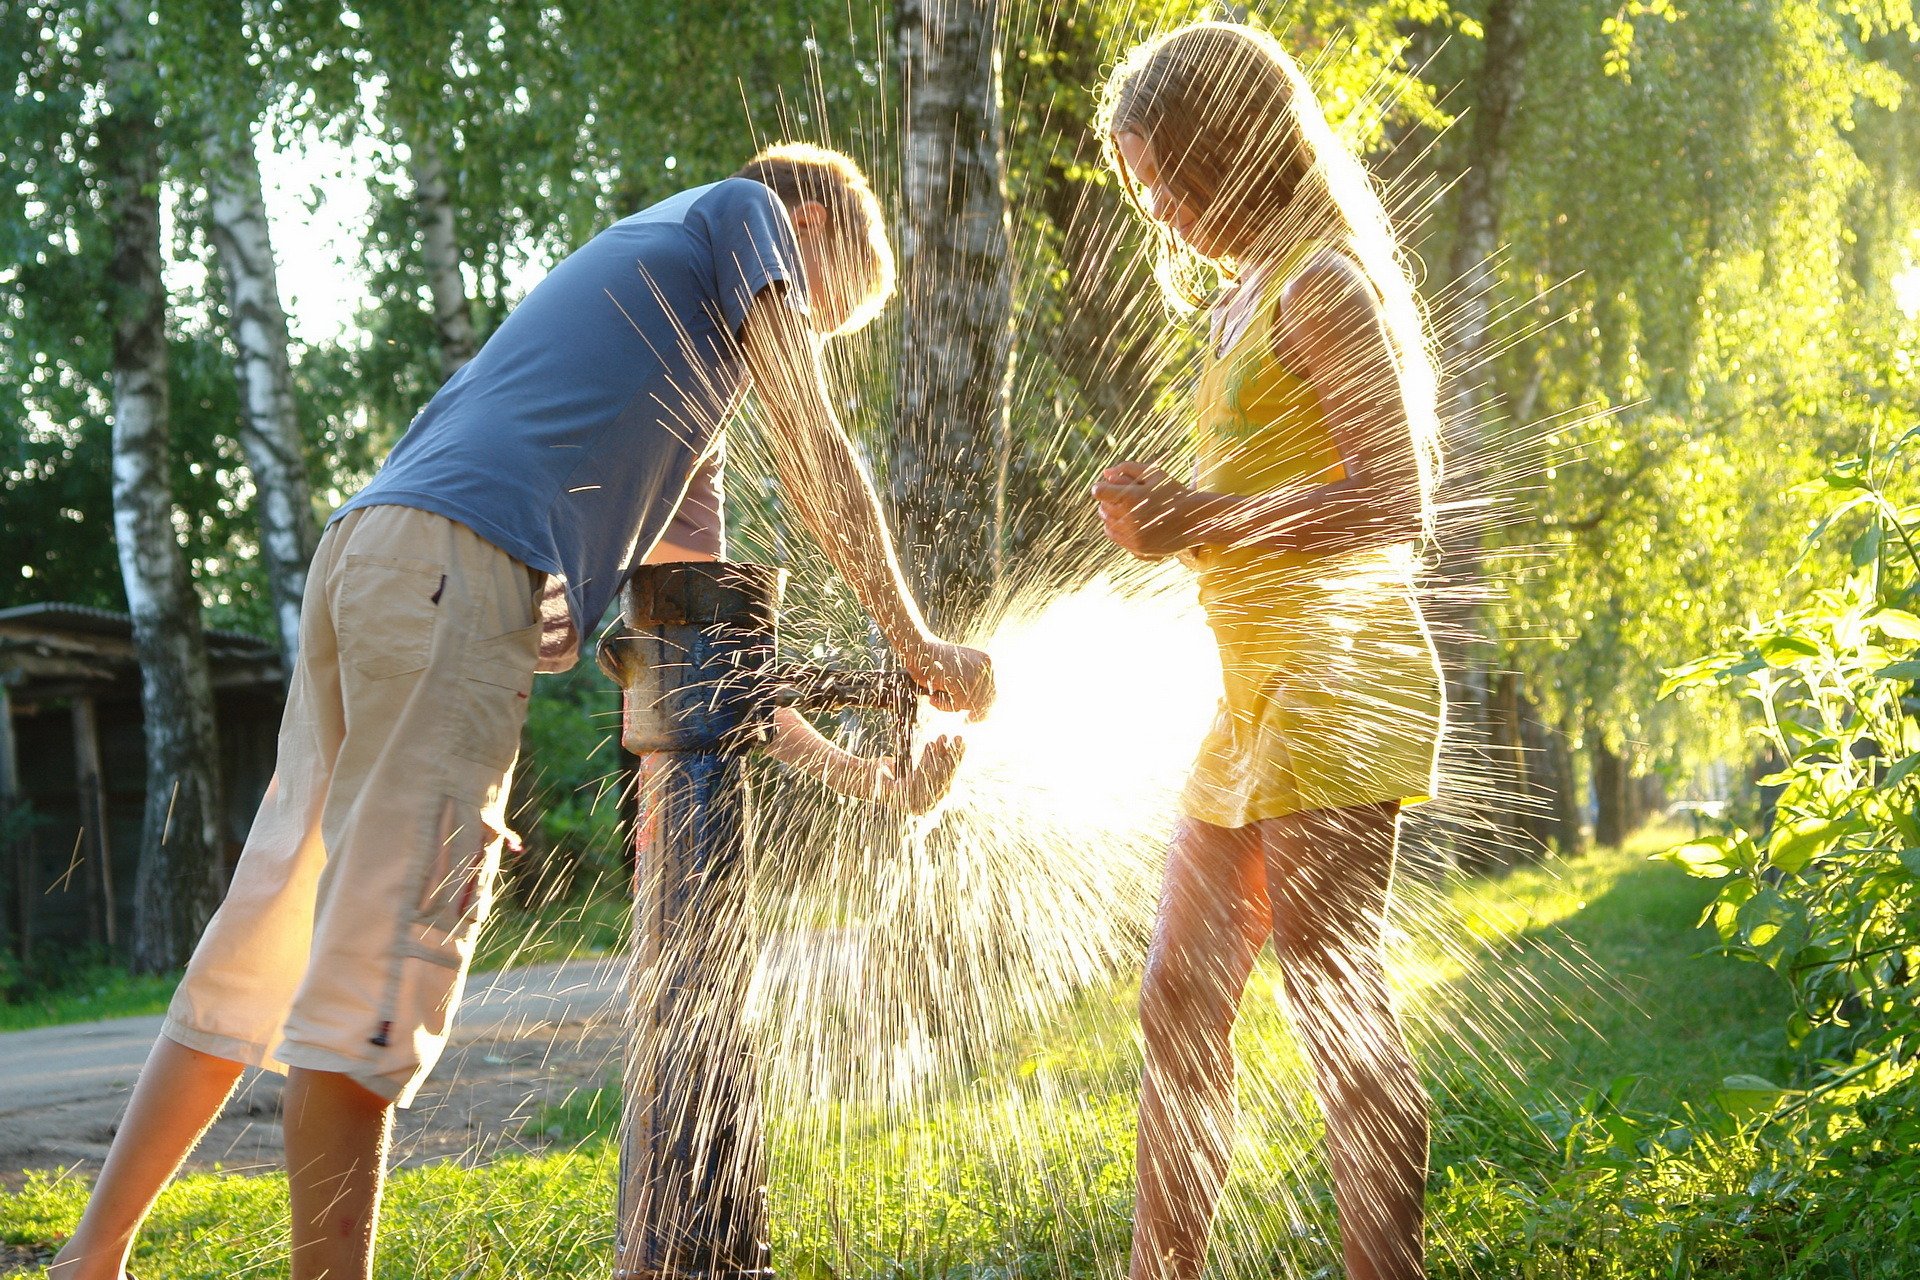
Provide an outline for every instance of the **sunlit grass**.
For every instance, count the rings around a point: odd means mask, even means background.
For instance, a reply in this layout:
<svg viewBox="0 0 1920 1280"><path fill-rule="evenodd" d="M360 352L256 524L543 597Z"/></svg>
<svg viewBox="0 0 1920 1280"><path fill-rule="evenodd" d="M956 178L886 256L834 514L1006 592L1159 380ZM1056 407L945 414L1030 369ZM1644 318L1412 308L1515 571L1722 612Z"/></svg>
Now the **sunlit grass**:
<svg viewBox="0 0 1920 1280"><path fill-rule="evenodd" d="M0 1032L109 1018L162 1014L179 979L177 973L135 976L115 966L97 965L66 975L50 988L40 988L13 1001L0 1001Z"/></svg>
<svg viewBox="0 0 1920 1280"><path fill-rule="evenodd" d="M1781 1062L1781 1003L1758 968L1699 954L1707 939L1691 927L1710 889L1644 857L1666 837L1656 832L1625 849L1450 887L1446 897L1470 935L1485 940L1435 992L1542 988L1526 1037L1507 1046L1510 1076L1484 1066L1464 1037L1455 1048L1431 1026L1421 1029L1422 1061L1435 1093L1435 1263L1449 1274L1627 1276L1595 1254L1591 1267L1502 1271L1488 1257L1508 1257L1527 1212L1566 1230L1571 1209L1537 1204L1561 1160L1557 1127L1593 1091L1616 1085L1633 1106L1659 1113L1689 1103L1707 1113L1724 1074L1768 1074ZM1015 1055L906 1109L864 1113L838 1107L780 1119L769 1136L776 1261L790 1275L943 1275L995 1265L1023 1275L1111 1274L1120 1264L1130 1212L1133 1085L1138 1071L1129 986L1085 997ZM477 1170L445 1165L397 1172L387 1204L379 1275L601 1276L609 1262L615 1156L608 1141L617 1109L603 1092L541 1115L536 1125L573 1148L562 1154L504 1158ZM1311 1274L1324 1229L1313 1110L1298 1093L1298 1062L1273 993L1276 974L1263 963L1237 1037L1249 1081L1246 1123L1220 1232L1230 1274ZM165 1194L135 1262L138 1272L181 1277L285 1274L284 1178L193 1174ZM77 1178L38 1178L0 1202L0 1240L45 1246L59 1240L78 1215L86 1189ZM1722 1209L1684 1203L1711 1190L1677 1166L1660 1173L1676 1201L1660 1208L1658 1184L1640 1188L1652 1212L1715 1214ZM1712 1195L1736 1196L1764 1167L1761 1151L1727 1142ZM1619 989L1591 988L1566 961L1571 949ZM1285 1203L1307 1204L1305 1221L1275 1221ZM1027 1079L1025 1091L1000 1088L1007 1078ZM1676 1274L1767 1274L1702 1269Z"/></svg>

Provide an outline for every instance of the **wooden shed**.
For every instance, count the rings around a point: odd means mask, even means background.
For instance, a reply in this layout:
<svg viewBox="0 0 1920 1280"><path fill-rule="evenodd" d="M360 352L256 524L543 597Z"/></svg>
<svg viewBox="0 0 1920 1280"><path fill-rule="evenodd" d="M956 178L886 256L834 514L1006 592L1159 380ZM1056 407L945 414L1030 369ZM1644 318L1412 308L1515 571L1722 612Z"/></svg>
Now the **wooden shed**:
<svg viewBox="0 0 1920 1280"><path fill-rule="evenodd" d="M128 940L145 802L146 773L141 686L129 615L83 606L50 602L0 610L0 939L22 962L75 954L90 946L116 952ZM227 864L230 868L272 774L278 726L284 701L282 665L277 647L252 635L210 629L206 641L214 689L226 812Z"/></svg>

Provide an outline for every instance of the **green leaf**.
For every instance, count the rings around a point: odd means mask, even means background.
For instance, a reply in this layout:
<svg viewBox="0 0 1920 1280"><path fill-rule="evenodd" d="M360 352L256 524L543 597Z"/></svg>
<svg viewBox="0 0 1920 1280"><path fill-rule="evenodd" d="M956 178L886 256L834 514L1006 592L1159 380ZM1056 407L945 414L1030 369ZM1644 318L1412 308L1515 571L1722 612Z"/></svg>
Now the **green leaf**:
<svg viewBox="0 0 1920 1280"><path fill-rule="evenodd" d="M1879 784L1880 788L1890 790L1898 785L1920 765L1920 752L1914 752L1892 766Z"/></svg>
<svg viewBox="0 0 1920 1280"><path fill-rule="evenodd" d="M1855 540L1851 548L1851 557L1854 567L1864 567L1873 563L1879 558L1882 542L1882 526L1880 521L1876 519L1868 525Z"/></svg>
<svg viewBox="0 0 1920 1280"><path fill-rule="evenodd" d="M1739 910L1756 892L1755 883L1752 879L1743 877L1726 885L1709 909L1713 925L1719 937L1724 941L1730 942L1737 935Z"/></svg>
<svg viewBox="0 0 1920 1280"><path fill-rule="evenodd" d="M1676 690L1716 681L1742 658L1740 654L1717 654L1695 660L1667 670L1663 673L1665 677L1657 692L1657 697L1664 699Z"/></svg>
<svg viewBox="0 0 1920 1280"><path fill-rule="evenodd" d="M1819 656L1821 651L1818 645L1800 636L1784 634L1775 634L1762 638L1757 645L1758 653L1772 666L1788 666L1798 659Z"/></svg>
<svg viewBox="0 0 1920 1280"><path fill-rule="evenodd" d="M1874 676L1880 679L1906 681L1920 680L1920 659L1910 659L1893 663L1874 672Z"/></svg>
<svg viewBox="0 0 1920 1280"><path fill-rule="evenodd" d="M1687 843L1651 856L1650 860L1667 861L1679 866L1692 877L1718 879L1730 875L1734 867L1727 863L1728 850L1725 837L1717 837L1707 840Z"/></svg>
<svg viewBox="0 0 1920 1280"><path fill-rule="evenodd" d="M1817 856L1830 848L1846 835L1859 828L1858 821L1851 818L1837 819L1809 818L1799 820L1785 827L1776 827L1769 842L1768 859L1774 867L1790 874L1798 874Z"/></svg>
<svg viewBox="0 0 1920 1280"><path fill-rule="evenodd" d="M1920 877L1920 848L1908 848L1900 851L1897 856L1901 864L1914 876Z"/></svg>
<svg viewBox="0 0 1920 1280"><path fill-rule="evenodd" d="M1771 1112L1786 1098L1800 1092L1776 1085L1762 1077L1746 1074L1736 1074L1725 1077L1715 1096L1720 1105L1732 1115L1743 1120Z"/></svg>
<svg viewBox="0 0 1920 1280"><path fill-rule="evenodd" d="M1793 918L1793 909L1777 890L1769 887L1757 892L1738 912L1738 918L1747 944L1757 949L1764 948L1778 937ZM1762 956L1771 964L1771 958Z"/></svg>
<svg viewBox="0 0 1920 1280"><path fill-rule="evenodd" d="M1920 617L1901 609L1883 608L1869 615L1863 624L1893 638L1920 642Z"/></svg>

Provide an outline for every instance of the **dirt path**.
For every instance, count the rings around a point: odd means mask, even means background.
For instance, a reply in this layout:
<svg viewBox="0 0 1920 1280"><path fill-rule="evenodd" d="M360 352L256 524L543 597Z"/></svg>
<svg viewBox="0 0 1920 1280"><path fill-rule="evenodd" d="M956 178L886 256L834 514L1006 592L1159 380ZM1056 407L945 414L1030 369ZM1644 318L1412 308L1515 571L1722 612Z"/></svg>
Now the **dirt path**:
<svg viewBox="0 0 1920 1280"><path fill-rule="evenodd" d="M572 1092L601 1085L617 1070L621 1045L616 1014L622 971L613 961L581 961L476 976L466 995L449 1049L413 1106L397 1115L394 1162L407 1165L450 1159L481 1160L509 1150L542 1150L548 1139L529 1124L543 1106L560 1104ZM27 1170L69 1168L91 1175L104 1156L131 1086L160 1026L159 1017L113 1020L0 1034L0 1188L17 1187ZM281 1159L279 1112L282 1078L250 1071L240 1091L191 1158L188 1167L242 1173L277 1169Z"/></svg>

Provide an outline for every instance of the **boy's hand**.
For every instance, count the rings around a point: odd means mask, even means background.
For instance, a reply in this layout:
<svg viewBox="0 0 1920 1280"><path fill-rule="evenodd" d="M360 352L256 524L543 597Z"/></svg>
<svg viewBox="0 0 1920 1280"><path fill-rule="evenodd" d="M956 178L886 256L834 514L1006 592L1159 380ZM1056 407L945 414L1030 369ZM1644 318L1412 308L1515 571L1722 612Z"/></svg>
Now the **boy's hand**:
<svg viewBox="0 0 1920 1280"><path fill-rule="evenodd" d="M888 800L917 815L924 815L937 805L950 789L954 775L965 751L965 742L942 735L924 747L918 759L902 776L896 773L888 789Z"/></svg>
<svg viewBox="0 0 1920 1280"><path fill-rule="evenodd" d="M969 712L972 720L982 719L994 701L996 692L991 659L984 651L935 640L926 643L915 652L901 655L903 664L916 682L926 691L933 706L939 710Z"/></svg>
<svg viewBox="0 0 1920 1280"><path fill-rule="evenodd" d="M1106 469L1091 489L1107 538L1137 558L1155 561L1183 551L1194 544L1189 507L1195 490L1170 478L1159 468L1135 462L1124 462Z"/></svg>

